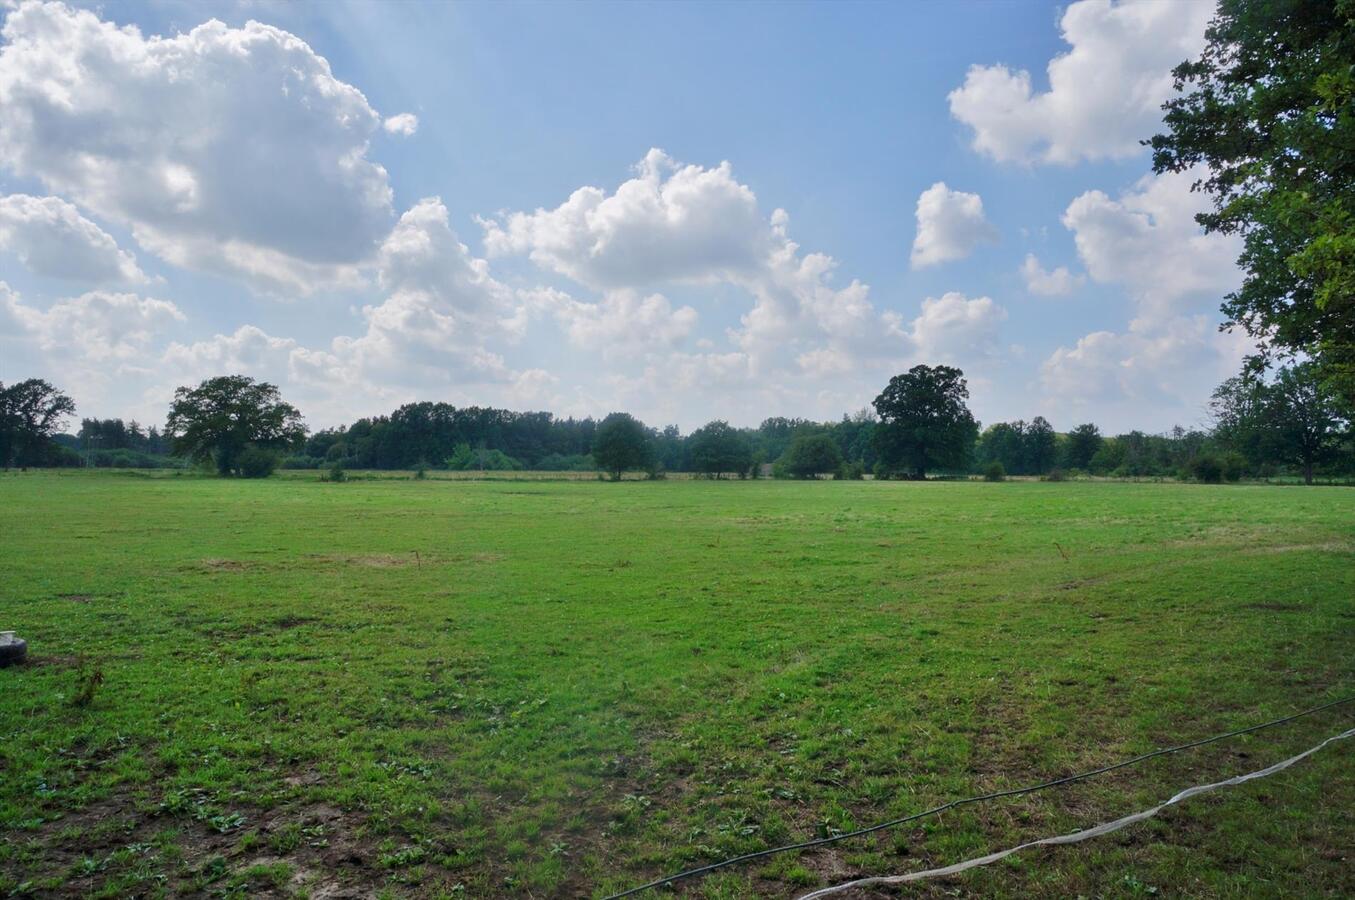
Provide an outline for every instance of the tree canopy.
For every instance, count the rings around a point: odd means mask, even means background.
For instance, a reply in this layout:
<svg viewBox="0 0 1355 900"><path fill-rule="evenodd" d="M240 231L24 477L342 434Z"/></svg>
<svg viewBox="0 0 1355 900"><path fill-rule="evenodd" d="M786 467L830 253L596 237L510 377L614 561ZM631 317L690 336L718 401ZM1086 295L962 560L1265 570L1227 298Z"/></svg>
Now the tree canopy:
<svg viewBox="0 0 1355 900"><path fill-rule="evenodd" d="M1240 327L1261 346L1250 367L1257 372L1279 358L1307 355L1318 360L1324 376L1350 404L1355 403L1355 0L1221 0L1201 56L1174 69L1179 96L1165 104L1167 131L1150 139L1155 172L1199 172L1197 187L1212 197L1214 210L1197 217L1207 232L1242 235L1244 282L1224 301L1225 327Z"/></svg>
<svg viewBox="0 0 1355 900"><path fill-rule="evenodd" d="M816 433L814 434L801 434L792 440L780 461L780 465L786 474L796 478L813 478L823 474L835 474L841 471L844 465L843 455L836 442L828 434Z"/></svg>
<svg viewBox="0 0 1355 900"><path fill-rule="evenodd" d="M753 459L751 444L746 435L723 420L716 420L694 431L689 438L689 460L693 470L718 478L725 473L737 474L741 477L747 474L752 465Z"/></svg>
<svg viewBox="0 0 1355 900"><path fill-rule="evenodd" d="M627 413L616 412L607 416L597 427L592 450L592 454L599 468L610 473L614 480L619 480L625 471L647 468L652 463L654 455L649 433L643 424Z"/></svg>
<svg viewBox="0 0 1355 900"><path fill-rule="evenodd" d="M71 398L43 379L32 378L6 386L0 381L0 462L6 469L14 465L39 465L46 462L47 451L52 437L66 417L74 414L75 406Z"/></svg>
<svg viewBox="0 0 1355 900"><path fill-rule="evenodd" d="M166 428L175 452L201 463L213 462L221 475L266 475L261 459L253 451L280 451L299 444L305 437L306 429L296 408L282 400L276 386L239 375L212 377L194 388L179 387L172 402Z"/></svg>
<svg viewBox="0 0 1355 900"><path fill-rule="evenodd" d="M894 376L873 404L880 420L873 433L875 446L882 468L888 472L905 472L916 478L925 478L927 471L938 469L967 469L978 432L978 424L967 407L968 391L962 371L954 367L917 365L906 373Z"/></svg>

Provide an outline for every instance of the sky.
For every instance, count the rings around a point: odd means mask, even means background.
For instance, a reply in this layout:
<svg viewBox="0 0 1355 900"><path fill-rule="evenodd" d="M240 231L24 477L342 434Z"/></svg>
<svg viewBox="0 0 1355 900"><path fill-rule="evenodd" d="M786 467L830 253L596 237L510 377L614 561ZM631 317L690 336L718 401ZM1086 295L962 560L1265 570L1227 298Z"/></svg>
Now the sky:
<svg viewBox="0 0 1355 900"><path fill-rule="evenodd" d="M1250 348L1241 334L1219 333L1221 298L1240 283L1236 238L1202 234L1193 217L1208 206L1189 173L1155 176L1142 141L1158 131L1174 65L1199 53L1213 5L1189 0L938 3L60 3L0 2L0 382L43 376L73 396L81 415L162 423L175 387L234 372L273 382L317 430L421 399L598 417L617 410L687 431L715 418L749 426L776 415L832 420L867 406L891 376L919 363L958 365L967 375L974 414L985 424L1044 415L1061 431L1090 420L1109 433L1204 425L1209 394Z"/></svg>

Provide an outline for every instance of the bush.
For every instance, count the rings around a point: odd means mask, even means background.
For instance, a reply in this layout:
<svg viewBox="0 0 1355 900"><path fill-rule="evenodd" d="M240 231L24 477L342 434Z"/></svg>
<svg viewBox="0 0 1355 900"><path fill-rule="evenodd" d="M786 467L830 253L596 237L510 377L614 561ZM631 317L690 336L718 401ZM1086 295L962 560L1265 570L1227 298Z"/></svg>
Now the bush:
<svg viewBox="0 0 1355 900"><path fill-rule="evenodd" d="M835 476L835 478L846 480L864 480L865 468L861 461L847 463Z"/></svg>
<svg viewBox="0 0 1355 900"><path fill-rule="evenodd" d="M276 453L257 447L248 447L240 455L237 462L239 474L245 478L265 478L271 476L277 467L279 460Z"/></svg>
<svg viewBox="0 0 1355 900"><path fill-rule="evenodd" d="M1191 461L1189 468L1192 474L1197 481L1204 483L1220 483L1223 479L1224 465L1217 457L1207 454L1201 454Z"/></svg>
<svg viewBox="0 0 1355 900"><path fill-rule="evenodd" d="M1247 465L1245 458L1236 452L1231 452L1222 457L1223 478L1230 483L1238 483L1245 473Z"/></svg>
<svg viewBox="0 0 1355 900"><path fill-rule="evenodd" d="M335 461L323 478L326 481L340 483L347 480L347 474L342 461Z"/></svg>
<svg viewBox="0 0 1355 900"><path fill-rule="evenodd" d="M1050 472L1043 476L1042 480L1050 482L1062 482L1067 480L1067 476L1061 468L1055 467Z"/></svg>
<svg viewBox="0 0 1355 900"><path fill-rule="evenodd" d="M1003 464L999 461L993 461L985 468L983 477L985 481L992 482L1001 482L1006 480L1006 473Z"/></svg>

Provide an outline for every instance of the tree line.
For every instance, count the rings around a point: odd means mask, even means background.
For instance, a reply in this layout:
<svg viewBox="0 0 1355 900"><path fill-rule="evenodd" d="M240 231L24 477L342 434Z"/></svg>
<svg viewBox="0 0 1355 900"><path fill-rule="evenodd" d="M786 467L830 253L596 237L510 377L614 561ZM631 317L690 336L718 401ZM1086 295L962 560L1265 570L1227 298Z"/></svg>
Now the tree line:
<svg viewBox="0 0 1355 900"><path fill-rule="evenodd" d="M1283 368L1271 381L1243 375L1225 381L1212 396L1212 427L1150 434L1139 431L1107 436L1092 422L1059 434L1044 416L981 427L968 408L968 390L962 371L953 367L920 365L892 378L869 407L835 421L773 417L750 429L715 420L685 435L675 425L656 429L621 411L599 420L432 402L407 403L388 415L360 419L350 425L308 433L299 410L283 400L277 387L239 375L221 376L177 389L164 429L116 419L82 419L75 435L57 431L76 409L68 396L44 380L31 379L0 389L0 463L10 466L204 466L224 476L262 477L281 467L342 472L352 469L595 471L619 480L625 472L643 472L653 479L675 471L720 479L771 476L790 478L920 478L977 474L996 480L1012 476L1062 477L1079 474L1120 477L1173 477L1212 481L1294 474L1311 483L1315 477L1355 475L1350 410L1312 362Z"/></svg>

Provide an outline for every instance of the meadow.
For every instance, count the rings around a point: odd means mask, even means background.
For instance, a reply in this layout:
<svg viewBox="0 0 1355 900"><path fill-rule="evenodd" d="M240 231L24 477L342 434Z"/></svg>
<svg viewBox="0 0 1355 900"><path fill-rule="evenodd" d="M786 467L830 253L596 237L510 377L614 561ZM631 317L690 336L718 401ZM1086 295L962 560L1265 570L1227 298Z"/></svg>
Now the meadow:
<svg viewBox="0 0 1355 900"><path fill-rule="evenodd" d="M30 662L0 671L0 896L598 897L691 865L908 814L960 796L1042 780L1275 717L1355 692L1355 489L1108 483L707 482L471 481L401 478L324 483L308 472L248 482L186 475L73 471L0 475L0 627L29 639ZM1157 819L1090 843L1023 853L994 866L909 889L905 896L1355 896L1355 750L1346 741L1276 776L1176 806ZM1191 785L1257 769L1355 724L1355 703L1278 728L1172 755L1073 786L967 808L902 828L731 869L655 893L720 898L794 895L816 885L943 864L1134 812Z"/></svg>

